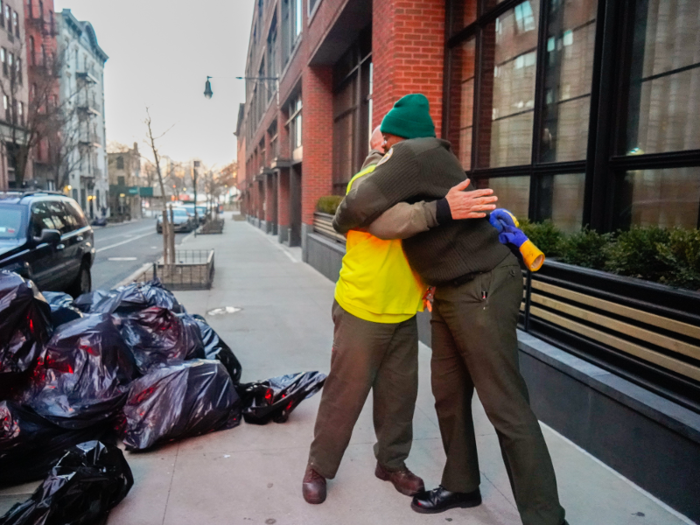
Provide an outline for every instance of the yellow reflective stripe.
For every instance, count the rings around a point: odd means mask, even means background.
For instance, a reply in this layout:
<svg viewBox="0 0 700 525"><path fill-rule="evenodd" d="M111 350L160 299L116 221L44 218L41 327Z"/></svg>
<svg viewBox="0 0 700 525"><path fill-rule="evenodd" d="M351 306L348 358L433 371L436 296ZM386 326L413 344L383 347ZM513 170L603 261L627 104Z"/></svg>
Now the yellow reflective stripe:
<svg viewBox="0 0 700 525"><path fill-rule="evenodd" d="M350 192L353 184L355 180L370 173L374 171L376 167L376 165L371 165L364 170L358 173L354 176L353 176L349 182L346 190L346 194Z"/></svg>

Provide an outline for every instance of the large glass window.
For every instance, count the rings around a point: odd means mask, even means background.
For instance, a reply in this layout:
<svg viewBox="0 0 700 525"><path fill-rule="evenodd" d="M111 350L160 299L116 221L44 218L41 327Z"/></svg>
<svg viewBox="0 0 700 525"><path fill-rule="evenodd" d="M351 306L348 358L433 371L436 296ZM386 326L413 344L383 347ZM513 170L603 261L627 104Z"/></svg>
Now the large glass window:
<svg viewBox="0 0 700 525"><path fill-rule="evenodd" d="M289 128L288 130L290 138L290 143L292 152L296 149L302 146L302 101L301 94L300 94L292 100L289 105L288 114L290 115L288 123Z"/></svg>
<svg viewBox="0 0 700 525"><path fill-rule="evenodd" d="M634 21L634 36L630 77L629 108L627 118L627 137L625 143L625 153L630 155L700 149L700 64L700 46L697 41L700 30L700 3L696 0L642 0L637 3Z"/></svg>
<svg viewBox="0 0 700 525"><path fill-rule="evenodd" d="M481 112L479 121L478 160L479 167L498 167L529 164L531 160L535 91L539 8L538 1L527 0L497 18L493 23L487 25L483 32L481 100Z"/></svg>
<svg viewBox="0 0 700 525"><path fill-rule="evenodd" d="M572 161L586 158L590 111L590 103L596 28L595 19L598 0L581 0L577 2L554 0L550 4L547 28L545 80L545 103L543 109L543 126L541 140L540 161Z"/></svg>
<svg viewBox="0 0 700 525"><path fill-rule="evenodd" d="M510 177L502 177L480 178L477 183L477 188L491 188L498 197L498 207L506 209L520 219L528 218L529 214L528 212L530 195L530 176L512 176Z"/></svg>
<svg viewBox="0 0 700 525"><path fill-rule="evenodd" d="M451 51L451 69L453 77L450 81L450 101L451 105L449 139L452 144L453 150L460 160L463 167L467 171L471 169L472 146L474 111L475 56L476 50L476 38L472 38Z"/></svg>
<svg viewBox="0 0 700 525"><path fill-rule="evenodd" d="M353 175L359 171L368 153L371 122L371 99L372 79L371 56L371 35L366 30L355 43L336 64L333 71L334 81L333 115L334 119L333 135L334 139L333 156L333 188L335 193L341 195L345 193L346 186Z"/></svg>
<svg viewBox="0 0 700 525"><path fill-rule="evenodd" d="M584 173L571 174L539 175L537 180L538 184L538 201L537 220L550 219L562 232L572 233L580 230L583 224L583 212L585 177Z"/></svg>
<svg viewBox="0 0 700 525"><path fill-rule="evenodd" d="M624 178L621 201L618 208L618 215L621 227L638 226L648 226L698 228L700 201L700 167L687 168L628 171Z"/></svg>

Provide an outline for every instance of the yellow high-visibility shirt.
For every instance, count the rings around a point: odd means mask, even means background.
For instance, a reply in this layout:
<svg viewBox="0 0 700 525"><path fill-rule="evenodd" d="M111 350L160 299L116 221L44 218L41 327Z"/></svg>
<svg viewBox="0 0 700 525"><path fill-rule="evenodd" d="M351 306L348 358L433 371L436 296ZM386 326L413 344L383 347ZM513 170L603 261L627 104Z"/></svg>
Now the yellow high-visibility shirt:
<svg viewBox="0 0 700 525"><path fill-rule="evenodd" d="M400 240L381 240L366 232L352 230L347 233L346 250L335 291L335 298L342 308L351 314L364 320L380 323L399 323L407 320L423 309L423 297L426 287L415 272L411 268L405 256ZM374 171L375 166L370 166L353 177L346 188L348 193L355 180Z"/></svg>

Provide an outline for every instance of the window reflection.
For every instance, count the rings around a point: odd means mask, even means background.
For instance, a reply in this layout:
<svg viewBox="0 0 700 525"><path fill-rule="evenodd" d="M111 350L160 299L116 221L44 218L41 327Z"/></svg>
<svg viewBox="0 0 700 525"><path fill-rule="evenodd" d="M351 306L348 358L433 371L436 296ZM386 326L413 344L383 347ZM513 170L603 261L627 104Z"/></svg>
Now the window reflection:
<svg viewBox="0 0 700 525"><path fill-rule="evenodd" d="M623 182L622 201L619 206L621 227L626 228L630 226L657 226L667 228L674 227L697 228L698 224L700 205L700 167L654 170L628 171Z"/></svg>
<svg viewBox="0 0 700 525"><path fill-rule="evenodd" d="M552 2L548 19L546 51L545 101L543 119L542 141L540 160L547 162L580 160L586 158L595 39L597 0L584 0L576 2Z"/></svg>
<svg viewBox="0 0 700 525"><path fill-rule="evenodd" d="M514 176L512 177L503 177L481 178L477 181L477 188L490 188L494 190L494 194L498 197L498 207L506 209L515 215L519 219L524 219L529 217L530 176Z"/></svg>
<svg viewBox="0 0 700 525"><path fill-rule="evenodd" d="M483 35L484 41L482 63L484 68L481 92L482 109L479 119L480 132L478 157L480 167L496 167L529 164L531 159L533 115L534 111L535 78L537 55L537 24L539 13L539 2L526 1L503 14L485 28Z"/></svg>
<svg viewBox="0 0 700 525"><path fill-rule="evenodd" d="M637 8L631 70L626 149L627 154L657 153L700 148L700 48L697 44L697 36L700 31L700 2L696 0L648 0Z"/></svg>
<svg viewBox="0 0 700 525"><path fill-rule="evenodd" d="M568 174L546 175L540 176L538 180L539 188L539 202L538 220L550 219L562 232L571 233L581 230L583 221L583 209L585 176L582 172L578 174Z"/></svg>
<svg viewBox="0 0 700 525"><path fill-rule="evenodd" d="M452 76L450 83L450 98L451 108L449 137L454 151L466 171L471 169L473 119L474 103L475 59L476 44L475 40L471 39L464 44L452 50L451 58Z"/></svg>

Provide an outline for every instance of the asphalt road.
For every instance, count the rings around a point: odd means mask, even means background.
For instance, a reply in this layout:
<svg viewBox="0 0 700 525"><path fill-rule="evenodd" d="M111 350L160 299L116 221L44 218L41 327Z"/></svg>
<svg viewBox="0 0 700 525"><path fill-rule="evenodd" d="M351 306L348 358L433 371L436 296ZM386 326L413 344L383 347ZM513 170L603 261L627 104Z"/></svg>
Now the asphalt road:
<svg viewBox="0 0 700 525"><path fill-rule="evenodd" d="M151 218L121 225L113 225L106 227L93 227L95 240L96 257L92 270L92 289L108 289L113 287L145 264L156 261L162 254L163 245L162 236L156 233L156 220ZM187 234L177 233L175 241L177 245Z"/></svg>

